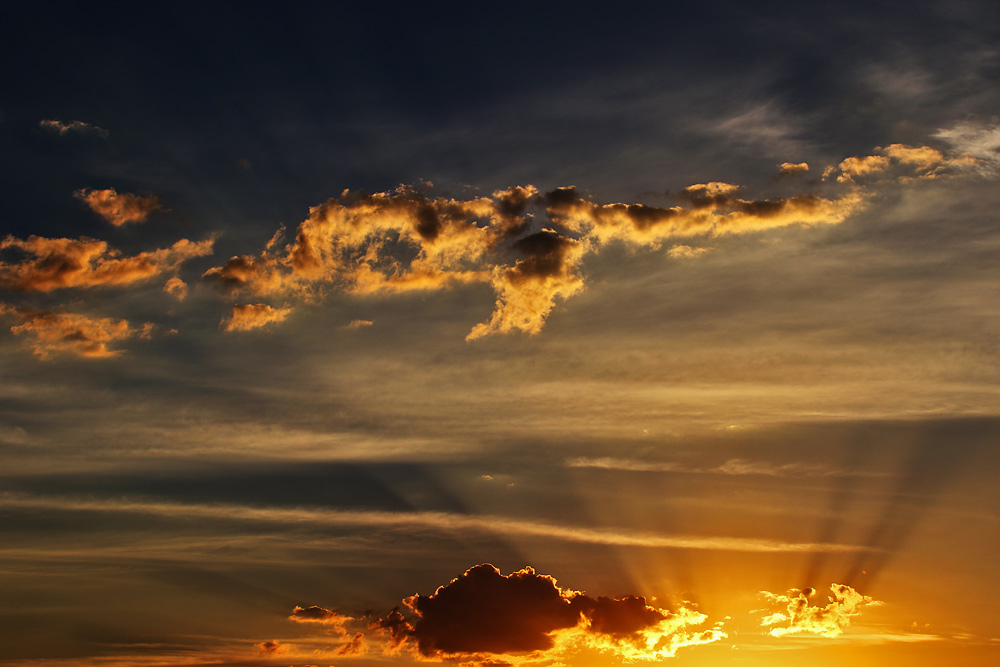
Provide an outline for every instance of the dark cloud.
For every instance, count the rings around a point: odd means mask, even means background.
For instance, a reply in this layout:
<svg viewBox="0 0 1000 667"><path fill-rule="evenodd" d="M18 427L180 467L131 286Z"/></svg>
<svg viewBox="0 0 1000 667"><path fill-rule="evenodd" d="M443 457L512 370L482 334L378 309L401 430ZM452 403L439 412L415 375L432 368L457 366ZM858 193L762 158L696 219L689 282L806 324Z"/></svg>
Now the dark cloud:
<svg viewBox="0 0 1000 667"><path fill-rule="evenodd" d="M411 624L396 611L372 625L389 631L395 646L412 639L419 654L426 658L487 660L490 656L557 653L582 646L613 652L623 659L652 660L672 656L680 646L714 642L726 635L718 628L690 633L689 627L704 623L704 616L685 608L673 612L649 606L642 596L627 596L620 598L596 597L559 587L554 578L536 573L530 566L505 576L491 564L476 565L430 595L415 595L403 601L417 616Z"/></svg>

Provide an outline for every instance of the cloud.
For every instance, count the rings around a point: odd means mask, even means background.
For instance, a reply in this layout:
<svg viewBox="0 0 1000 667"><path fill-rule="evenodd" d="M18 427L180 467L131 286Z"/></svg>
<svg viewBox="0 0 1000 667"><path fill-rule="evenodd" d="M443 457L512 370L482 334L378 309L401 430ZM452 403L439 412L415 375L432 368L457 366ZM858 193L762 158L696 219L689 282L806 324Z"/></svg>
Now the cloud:
<svg viewBox="0 0 1000 667"><path fill-rule="evenodd" d="M93 190L83 189L75 191L74 196L84 202L95 213L99 215L116 227L131 223L142 223L152 214L163 209L162 201L154 195L148 195L144 196L126 193L119 194L112 188L100 190Z"/></svg>
<svg viewBox="0 0 1000 667"><path fill-rule="evenodd" d="M107 130L98 126L77 120L72 121L68 123L64 123L58 120L47 119L40 121L39 126L44 129L57 133L61 136L71 132L93 133L98 135L106 139L109 134Z"/></svg>
<svg viewBox="0 0 1000 667"><path fill-rule="evenodd" d="M917 179L928 179L971 171L984 171L984 161L968 153L948 157L936 149L926 146L915 147L902 144L892 144L886 147L877 147L876 151L881 154L846 158L836 167L828 167L823 176L824 181L839 171L836 181L853 185L860 179L866 179L870 182L889 180L907 182Z"/></svg>
<svg viewBox="0 0 1000 667"><path fill-rule="evenodd" d="M481 564L473 567L431 595L415 595L403 601L416 617L405 631L406 639L413 642L418 653L425 658L455 660L485 660L495 656L555 657L585 647L612 654L623 660L657 660L673 656L681 646L714 642L726 636L718 627L697 631L692 627L703 625L707 619L704 615L683 607L674 612L650 606L642 596L627 596L620 598L596 597L559 587L554 578L536 573L530 566L505 576L491 564Z"/></svg>
<svg viewBox="0 0 1000 667"><path fill-rule="evenodd" d="M119 355L122 351L109 349L109 344L135 336L148 337L154 325L147 323L138 329L134 328L125 320L109 318L91 318L84 315L20 308L0 303L0 315L12 316L20 322L9 329L16 335L26 335L33 339L32 350L41 360L49 360L54 353L65 352L88 358L105 358Z"/></svg>
<svg viewBox="0 0 1000 667"><path fill-rule="evenodd" d="M584 282L578 271L579 264L588 247L586 243L565 237L548 230L543 231L520 239L514 243L514 249L526 258L517 260L512 268L495 268L491 282L498 295L493 313L489 321L475 326L465 340L474 340L490 334L520 331L532 334L540 332L558 297L565 299L583 290Z"/></svg>
<svg viewBox="0 0 1000 667"><path fill-rule="evenodd" d="M1000 121L994 119L990 122L966 121L949 128L938 130L934 136L947 142L956 150L978 159L980 171L986 175L994 175L1000 164Z"/></svg>
<svg viewBox="0 0 1000 667"><path fill-rule="evenodd" d="M253 644L258 649L260 654L267 655L280 655L286 653L288 647L275 640L269 640Z"/></svg>
<svg viewBox="0 0 1000 667"><path fill-rule="evenodd" d="M338 647L335 651L336 655L349 656L364 655L367 651L367 645L364 639L364 633L357 631L350 640Z"/></svg>
<svg viewBox="0 0 1000 667"><path fill-rule="evenodd" d="M189 290L188 285L183 280L176 276L172 276L164 285L164 291L173 296L178 300L182 301L187 297Z"/></svg>
<svg viewBox="0 0 1000 667"><path fill-rule="evenodd" d="M171 517L197 517L236 521L251 521L309 525L436 530L448 533L465 532L525 536L577 543L681 549L713 550L755 553L845 553L867 551L872 549L848 544L787 542L755 538L639 533L573 526L541 521L530 521L490 515L453 514L437 512L398 512L320 509L316 508L262 508L231 504L158 503L122 500L108 501L74 497L67 499L7 495L0 495L0 506L55 508L65 511L94 511L123 512Z"/></svg>
<svg viewBox="0 0 1000 667"><path fill-rule="evenodd" d="M711 474L740 476L747 475L755 475L777 477L834 477L881 476L876 473L834 469L821 465L816 465L797 462L782 464L776 464L765 461L752 461L741 459L730 459L716 467L695 467L672 462L642 461L609 457L591 458L579 457L566 460L567 467L644 472L671 472L691 474Z"/></svg>
<svg viewBox="0 0 1000 667"><path fill-rule="evenodd" d="M353 320L346 325L346 328L352 328L350 329L370 327L374 325L374 321L368 320L357 319Z"/></svg>
<svg viewBox="0 0 1000 667"><path fill-rule="evenodd" d="M350 622L356 620L352 617L343 615L331 610L316 606L305 607L295 606L291 615L287 618L298 623L315 623L330 626L331 630L341 634L346 632L345 625Z"/></svg>
<svg viewBox="0 0 1000 667"><path fill-rule="evenodd" d="M809 171L809 164L805 162L798 163L784 162L778 165L778 176L786 176L798 173L801 173Z"/></svg>
<svg viewBox="0 0 1000 667"><path fill-rule="evenodd" d="M269 324L282 322L288 317L292 310L291 308L274 308L265 304L248 304L242 305L238 304L233 306L231 316L220 323L226 332L239 331L248 331L263 327Z"/></svg>
<svg viewBox="0 0 1000 667"><path fill-rule="evenodd" d="M861 608L883 604L870 597L862 595L850 586L839 584L832 584L830 588L833 594L830 598L830 603L824 606L810 605L809 600L816 592L813 588L791 589L786 596L775 594L761 590L760 595L773 605L783 605L785 610L772 613L761 620L761 627L770 627L769 634L776 637L794 634L806 633L826 637L838 637L850 625L851 619L859 615Z"/></svg>
<svg viewBox="0 0 1000 667"><path fill-rule="evenodd" d="M709 252L709 249L702 247L694 247L686 245L675 245L668 249L667 254L669 257L677 259L684 258L692 258L697 257Z"/></svg>
<svg viewBox="0 0 1000 667"><path fill-rule="evenodd" d="M22 292L46 292L66 288L86 288L130 284L142 281L162 273L176 270L180 264L188 259L210 255L213 250L214 238L195 243L183 238L170 247L123 257L118 250L110 248L106 242L87 238L74 239L31 236L24 241L7 235L0 243L0 250L19 253L19 261L0 261L0 289Z"/></svg>

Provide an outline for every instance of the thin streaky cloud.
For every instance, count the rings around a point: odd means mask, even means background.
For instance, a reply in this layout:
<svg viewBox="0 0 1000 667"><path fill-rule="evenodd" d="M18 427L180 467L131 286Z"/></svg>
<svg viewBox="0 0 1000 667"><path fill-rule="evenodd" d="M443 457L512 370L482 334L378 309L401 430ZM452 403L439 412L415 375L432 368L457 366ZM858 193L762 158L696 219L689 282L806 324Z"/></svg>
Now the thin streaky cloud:
<svg viewBox="0 0 1000 667"><path fill-rule="evenodd" d="M868 550L857 545L788 542L770 539L631 533L562 525L550 522L523 520L487 515L466 515L438 512L405 512L363 511L297 507L285 508L259 507L231 504L191 504L121 500L98 500L83 498L59 498L4 494L0 499L0 507L46 509L61 511L110 512L175 517L322 525L450 531L467 531L552 539L562 541L621 546L772 553L814 553L818 552L847 553Z"/></svg>

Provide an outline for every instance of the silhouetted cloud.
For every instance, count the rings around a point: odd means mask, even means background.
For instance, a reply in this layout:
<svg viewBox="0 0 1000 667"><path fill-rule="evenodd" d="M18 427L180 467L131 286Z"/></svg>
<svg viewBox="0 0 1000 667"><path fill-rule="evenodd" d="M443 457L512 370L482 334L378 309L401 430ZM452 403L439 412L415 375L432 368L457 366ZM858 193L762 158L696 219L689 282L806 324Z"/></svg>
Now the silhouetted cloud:
<svg viewBox="0 0 1000 667"><path fill-rule="evenodd" d="M868 596L862 595L850 586L839 584L832 584L830 588L832 593L829 604L822 606L810 604L809 599L816 594L815 588L791 589L787 595L774 594L766 591L759 592L771 604L784 606L784 610L770 614L761 620L761 626L770 627L769 634L778 637L792 634L807 633L827 637L836 637L842 634L864 607L882 604Z"/></svg>
<svg viewBox="0 0 1000 667"><path fill-rule="evenodd" d="M592 597L584 593L560 588L554 578L536 573L530 566L505 576L493 565L483 564L471 568L431 595L415 595L403 601L417 617L403 632L424 658L447 659L489 659L493 656L520 655L560 655L584 646L610 653L627 660L656 660L673 656L681 646L714 642L726 636L719 627L698 631L691 629L706 622L705 616L686 608L671 611L650 606L642 596L626 596L622 598Z"/></svg>
<svg viewBox="0 0 1000 667"><path fill-rule="evenodd" d="M138 195L127 193L118 194L114 188L99 190L82 189L75 192L74 196L82 201L95 213L102 217L114 226L121 226L128 223L142 223L152 214L163 209L162 201L154 195Z"/></svg>

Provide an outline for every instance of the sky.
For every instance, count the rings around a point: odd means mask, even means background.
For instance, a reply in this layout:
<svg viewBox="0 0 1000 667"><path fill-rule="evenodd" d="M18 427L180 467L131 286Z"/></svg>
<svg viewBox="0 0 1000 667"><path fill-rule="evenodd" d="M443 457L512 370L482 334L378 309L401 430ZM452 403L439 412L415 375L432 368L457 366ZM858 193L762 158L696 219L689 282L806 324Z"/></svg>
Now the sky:
<svg viewBox="0 0 1000 667"><path fill-rule="evenodd" d="M53 2L11 10L4 22L0 76L0 369L0 664L18 667L383 667L443 663L472 667L899 665L987 667L1000 662L1000 279L1000 8L994 2L685 3L400 5L395 3L174 3L145 7Z"/></svg>

